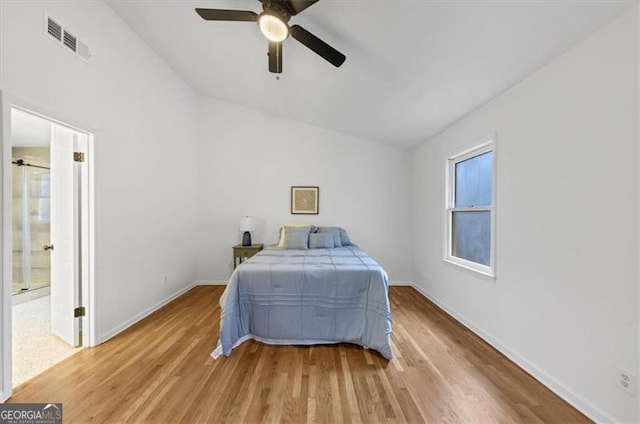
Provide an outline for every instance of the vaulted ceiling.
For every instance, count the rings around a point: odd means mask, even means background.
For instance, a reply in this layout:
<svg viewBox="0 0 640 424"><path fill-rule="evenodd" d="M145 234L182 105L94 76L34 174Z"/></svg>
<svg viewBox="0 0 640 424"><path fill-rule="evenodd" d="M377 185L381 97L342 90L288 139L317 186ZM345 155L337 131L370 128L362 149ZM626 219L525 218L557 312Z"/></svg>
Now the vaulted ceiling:
<svg viewBox="0 0 640 424"><path fill-rule="evenodd" d="M635 1L482 1L322 0L291 19L290 23L302 26L346 55L348 60L337 69L292 38L285 40L283 50L283 72L279 80L267 68L267 42L256 24L248 22L206 22L193 11L197 7L262 11L259 0L171 1L108 0L109 5L197 92L206 96L265 111L276 115L376 141L414 147L532 73L631 6Z"/></svg>

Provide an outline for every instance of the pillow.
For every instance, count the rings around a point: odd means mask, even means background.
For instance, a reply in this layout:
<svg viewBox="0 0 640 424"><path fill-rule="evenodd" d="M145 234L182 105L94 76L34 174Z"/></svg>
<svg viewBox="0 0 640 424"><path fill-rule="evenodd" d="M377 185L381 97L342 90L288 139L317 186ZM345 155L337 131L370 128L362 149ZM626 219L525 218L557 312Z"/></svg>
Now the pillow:
<svg viewBox="0 0 640 424"><path fill-rule="evenodd" d="M333 234L329 233L309 233L309 248L313 249L318 248L334 248L334 241Z"/></svg>
<svg viewBox="0 0 640 424"><path fill-rule="evenodd" d="M275 246L279 248L284 248L284 228L285 226L282 226L278 231L278 238L279 236L278 242ZM310 232L315 232L317 231L317 227L307 224L286 224L286 226L292 227L303 227L310 226Z"/></svg>
<svg viewBox="0 0 640 424"><path fill-rule="evenodd" d="M318 233L329 233L333 235L334 245L334 247L342 247L340 232L338 227L319 227L318 229Z"/></svg>
<svg viewBox="0 0 640 424"><path fill-rule="evenodd" d="M342 246L345 246L352 245L352 244L348 235L345 229L343 228L339 228L340 233L340 237Z"/></svg>
<svg viewBox="0 0 640 424"><path fill-rule="evenodd" d="M309 225L302 227L284 226L283 249L308 249L309 239L310 227Z"/></svg>

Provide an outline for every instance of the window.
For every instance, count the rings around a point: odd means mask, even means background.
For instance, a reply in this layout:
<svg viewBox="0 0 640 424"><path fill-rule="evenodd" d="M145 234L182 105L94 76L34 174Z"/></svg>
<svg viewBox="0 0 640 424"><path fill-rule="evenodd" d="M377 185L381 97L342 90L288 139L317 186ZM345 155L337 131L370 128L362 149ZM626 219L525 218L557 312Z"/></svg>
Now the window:
<svg viewBox="0 0 640 424"><path fill-rule="evenodd" d="M495 273L494 244L494 205L495 201L494 184L494 143L491 141L469 151L464 152L449 159L448 163L447 216L447 227L445 260L493 277Z"/></svg>

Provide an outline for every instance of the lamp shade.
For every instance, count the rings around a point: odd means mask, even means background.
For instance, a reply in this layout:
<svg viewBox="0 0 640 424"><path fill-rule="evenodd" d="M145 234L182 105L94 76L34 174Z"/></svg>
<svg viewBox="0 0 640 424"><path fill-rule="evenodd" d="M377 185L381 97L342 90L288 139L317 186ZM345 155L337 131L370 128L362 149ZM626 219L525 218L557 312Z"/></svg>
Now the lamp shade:
<svg viewBox="0 0 640 424"><path fill-rule="evenodd" d="M243 216L240 218L239 227L240 231L253 231L255 227L254 218L250 216Z"/></svg>

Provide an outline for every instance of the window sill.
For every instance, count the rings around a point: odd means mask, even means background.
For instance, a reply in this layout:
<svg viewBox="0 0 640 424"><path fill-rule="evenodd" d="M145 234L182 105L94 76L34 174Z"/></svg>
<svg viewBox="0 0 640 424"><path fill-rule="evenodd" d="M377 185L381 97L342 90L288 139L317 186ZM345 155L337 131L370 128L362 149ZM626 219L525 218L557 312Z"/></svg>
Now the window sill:
<svg viewBox="0 0 640 424"><path fill-rule="evenodd" d="M496 280L496 276L495 271L486 267L482 267L488 270L478 268L471 262L466 261L451 257L444 257L443 261L459 269L461 269L475 276L479 276L483 278L492 282Z"/></svg>

